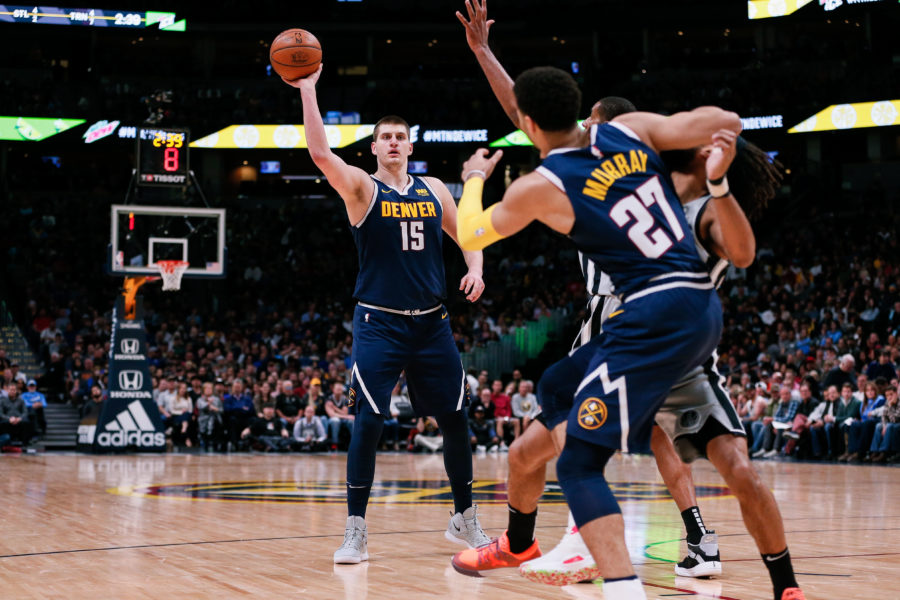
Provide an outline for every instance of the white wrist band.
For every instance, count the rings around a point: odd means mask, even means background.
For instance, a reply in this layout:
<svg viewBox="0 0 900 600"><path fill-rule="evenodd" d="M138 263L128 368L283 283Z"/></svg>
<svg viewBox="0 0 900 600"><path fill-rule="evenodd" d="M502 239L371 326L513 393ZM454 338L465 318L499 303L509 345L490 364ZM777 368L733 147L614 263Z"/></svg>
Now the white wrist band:
<svg viewBox="0 0 900 600"><path fill-rule="evenodd" d="M482 179L486 179L486 173L481 170L471 170L464 174L462 178L463 182L467 181L472 175L480 175Z"/></svg>
<svg viewBox="0 0 900 600"><path fill-rule="evenodd" d="M729 185L726 176L723 176L716 184L707 179L707 184L709 191L713 198L718 198L726 196L730 193Z"/></svg>

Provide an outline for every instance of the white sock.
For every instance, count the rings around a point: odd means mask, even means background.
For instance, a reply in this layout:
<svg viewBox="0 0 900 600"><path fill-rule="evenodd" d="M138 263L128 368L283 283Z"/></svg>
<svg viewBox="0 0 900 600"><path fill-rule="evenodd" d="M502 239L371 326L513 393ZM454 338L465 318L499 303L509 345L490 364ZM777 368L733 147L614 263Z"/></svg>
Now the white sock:
<svg viewBox="0 0 900 600"><path fill-rule="evenodd" d="M602 588L605 600L646 600L646 596L641 582L638 578L630 579L618 580L611 582L604 582Z"/></svg>

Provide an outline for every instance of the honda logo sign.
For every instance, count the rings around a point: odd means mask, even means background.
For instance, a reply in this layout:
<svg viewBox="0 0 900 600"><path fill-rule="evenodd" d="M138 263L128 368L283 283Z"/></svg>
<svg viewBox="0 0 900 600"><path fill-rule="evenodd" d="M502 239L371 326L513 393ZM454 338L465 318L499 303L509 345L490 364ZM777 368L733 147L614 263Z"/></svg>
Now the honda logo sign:
<svg viewBox="0 0 900 600"><path fill-rule="evenodd" d="M129 391L139 391L143 386L143 375L141 371L135 370L124 370L119 373L119 385L122 390Z"/></svg>
<svg viewBox="0 0 900 600"><path fill-rule="evenodd" d="M133 338L126 338L121 341L120 347L123 354L130 355L134 355L138 353L140 345L138 340Z"/></svg>

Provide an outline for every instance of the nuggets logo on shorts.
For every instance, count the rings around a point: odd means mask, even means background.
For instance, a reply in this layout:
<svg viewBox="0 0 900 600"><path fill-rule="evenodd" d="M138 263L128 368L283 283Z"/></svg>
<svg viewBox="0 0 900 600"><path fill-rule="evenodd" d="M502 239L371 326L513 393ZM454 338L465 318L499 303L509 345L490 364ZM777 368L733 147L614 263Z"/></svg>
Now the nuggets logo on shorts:
<svg viewBox="0 0 900 600"><path fill-rule="evenodd" d="M350 387L348 393L349 401L348 403L348 407L352 407L355 406L356 398L356 390L352 387Z"/></svg>
<svg viewBox="0 0 900 600"><path fill-rule="evenodd" d="M594 430L600 428L606 421L608 414L608 410L604 402L598 398L591 397L584 401L578 409L578 422L581 427L588 430Z"/></svg>

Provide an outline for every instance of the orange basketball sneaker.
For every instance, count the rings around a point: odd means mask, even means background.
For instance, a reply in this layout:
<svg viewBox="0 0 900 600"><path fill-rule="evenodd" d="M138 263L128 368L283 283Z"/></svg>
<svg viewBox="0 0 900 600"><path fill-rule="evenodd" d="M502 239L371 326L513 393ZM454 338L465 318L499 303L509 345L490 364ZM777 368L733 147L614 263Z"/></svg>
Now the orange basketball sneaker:
<svg viewBox="0 0 900 600"><path fill-rule="evenodd" d="M798 588L792 587L784 590L782 594L781 600L806 600L805 596L802 591Z"/></svg>
<svg viewBox="0 0 900 600"><path fill-rule="evenodd" d="M492 540L490 544L477 548L469 549L459 552L452 558L451 562L455 570L466 575L480 577L480 571L502 568L517 567L524 562L542 556L536 539L529 548L520 553L514 553L510 551L509 539L506 531L500 537Z"/></svg>

